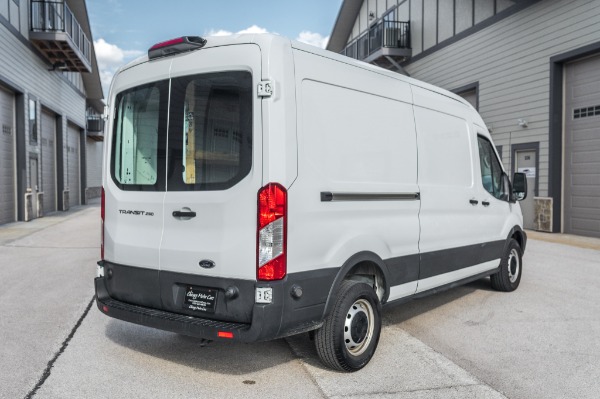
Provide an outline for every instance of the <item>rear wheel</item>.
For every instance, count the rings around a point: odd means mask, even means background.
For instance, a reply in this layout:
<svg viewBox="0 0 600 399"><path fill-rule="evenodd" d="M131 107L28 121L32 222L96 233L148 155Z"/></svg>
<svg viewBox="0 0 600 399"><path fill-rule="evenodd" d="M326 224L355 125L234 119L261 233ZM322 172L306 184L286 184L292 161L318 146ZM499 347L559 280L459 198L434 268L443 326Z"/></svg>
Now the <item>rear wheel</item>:
<svg viewBox="0 0 600 399"><path fill-rule="evenodd" d="M510 292L516 290L519 285L522 273L522 251L520 246L516 240L511 239L508 244L507 248L500 264L500 271L491 276L491 280L492 288L499 291Z"/></svg>
<svg viewBox="0 0 600 399"><path fill-rule="evenodd" d="M347 280L342 282L333 310L325 321L323 326L315 332L315 342L317 351L321 360L326 366L343 371L355 371L360 369L368 363L373 355L377 346L381 329L381 304L372 287L364 283Z"/></svg>

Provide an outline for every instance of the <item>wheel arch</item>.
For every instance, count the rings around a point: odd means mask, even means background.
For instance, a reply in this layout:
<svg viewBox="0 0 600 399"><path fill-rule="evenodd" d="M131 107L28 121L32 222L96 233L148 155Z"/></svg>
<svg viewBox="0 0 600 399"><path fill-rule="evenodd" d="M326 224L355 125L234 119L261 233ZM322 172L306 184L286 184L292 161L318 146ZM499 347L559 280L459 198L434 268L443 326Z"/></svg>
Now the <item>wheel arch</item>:
<svg viewBox="0 0 600 399"><path fill-rule="evenodd" d="M527 236L520 226L517 225L512 228L507 236L506 245L507 247L510 240L511 239L515 239L521 248L522 255L525 251L527 240Z"/></svg>
<svg viewBox="0 0 600 399"><path fill-rule="evenodd" d="M355 280L369 283L376 287L375 291L381 303L385 303L389 295L389 271L384 261L375 253L368 251L362 251L351 256L343 265L338 272L330 289L324 310L323 319L327 317L333 308L339 289L343 281L348 280Z"/></svg>

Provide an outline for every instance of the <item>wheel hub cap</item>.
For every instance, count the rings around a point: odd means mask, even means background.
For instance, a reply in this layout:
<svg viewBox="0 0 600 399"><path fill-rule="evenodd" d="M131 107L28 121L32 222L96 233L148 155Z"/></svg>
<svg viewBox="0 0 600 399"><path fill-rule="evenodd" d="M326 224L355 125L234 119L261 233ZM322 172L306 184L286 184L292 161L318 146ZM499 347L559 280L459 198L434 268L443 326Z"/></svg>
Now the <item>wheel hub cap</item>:
<svg viewBox="0 0 600 399"><path fill-rule="evenodd" d="M368 347L372 337L374 328L374 312L372 306L367 300L359 299L351 306L347 313L344 328L344 339L346 347L351 355L357 356L363 353Z"/></svg>
<svg viewBox="0 0 600 399"><path fill-rule="evenodd" d="M512 249L509 255L508 260L508 272L509 280L511 283L515 283L518 278L520 270L520 266L519 259L518 255L515 249Z"/></svg>

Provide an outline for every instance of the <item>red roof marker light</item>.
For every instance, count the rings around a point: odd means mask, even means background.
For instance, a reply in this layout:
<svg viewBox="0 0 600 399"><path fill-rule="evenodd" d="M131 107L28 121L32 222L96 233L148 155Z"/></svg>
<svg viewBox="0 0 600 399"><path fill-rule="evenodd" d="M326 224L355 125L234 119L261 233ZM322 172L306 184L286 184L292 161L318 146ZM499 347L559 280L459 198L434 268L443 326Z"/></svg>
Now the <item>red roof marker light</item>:
<svg viewBox="0 0 600 399"><path fill-rule="evenodd" d="M208 42L204 38L197 36L185 36L154 44L148 51L148 56L150 60L158 58L181 53L196 50L202 48Z"/></svg>

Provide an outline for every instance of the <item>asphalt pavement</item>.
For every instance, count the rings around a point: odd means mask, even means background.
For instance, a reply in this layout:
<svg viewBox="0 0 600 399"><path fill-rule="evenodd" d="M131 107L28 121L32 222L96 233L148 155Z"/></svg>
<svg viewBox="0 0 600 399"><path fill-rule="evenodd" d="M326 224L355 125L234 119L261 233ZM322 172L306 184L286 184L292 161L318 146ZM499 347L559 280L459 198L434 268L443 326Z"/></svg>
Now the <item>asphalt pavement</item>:
<svg viewBox="0 0 600 399"><path fill-rule="evenodd" d="M99 255L99 208L96 203L28 222L0 226L0 309L0 398L97 398L118 397L139 398L160 397L197 398L201 397L286 398L596 398L600 388L600 296L600 240L532 233L524 260L524 274L518 291L508 294L491 291L487 278L437 295L384 309L384 326L377 353L369 365L355 374L332 372L321 365L311 342L306 334L282 340L250 344L213 342L203 347L200 340L107 318L92 304L95 263Z"/></svg>

